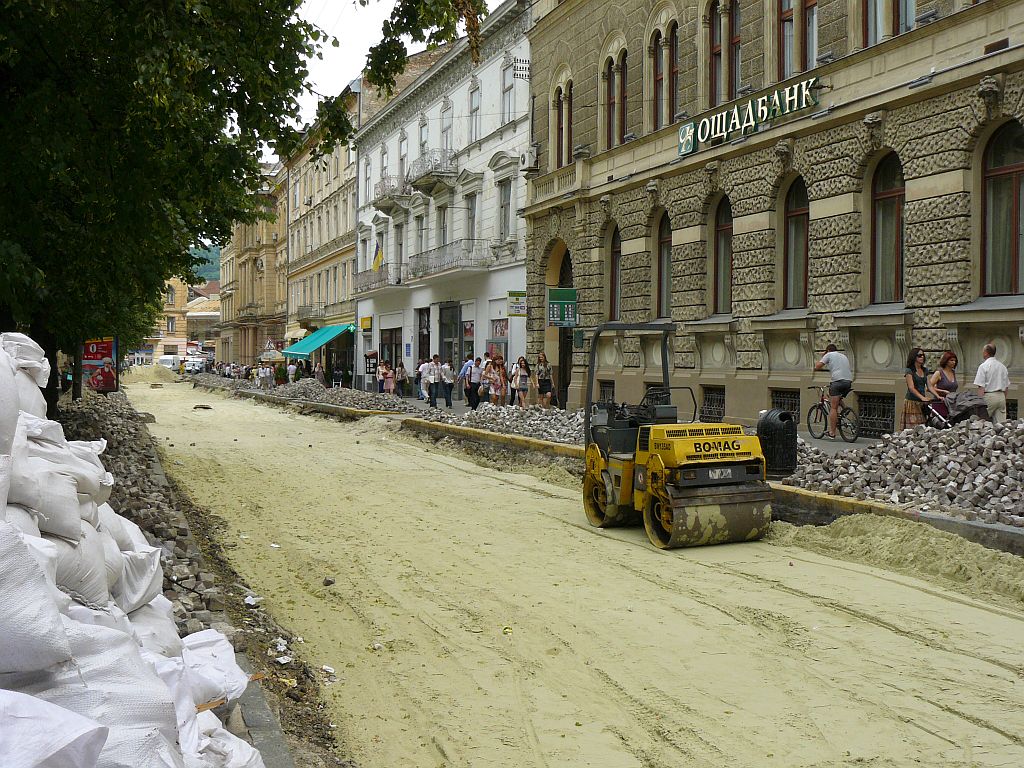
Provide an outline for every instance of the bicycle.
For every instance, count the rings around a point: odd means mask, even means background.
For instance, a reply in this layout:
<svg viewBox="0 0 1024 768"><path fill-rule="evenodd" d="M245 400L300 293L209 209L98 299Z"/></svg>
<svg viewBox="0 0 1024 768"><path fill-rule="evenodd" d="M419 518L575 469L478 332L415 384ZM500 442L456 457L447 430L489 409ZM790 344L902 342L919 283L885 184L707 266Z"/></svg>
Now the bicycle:
<svg viewBox="0 0 1024 768"><path fill-rule="evenodd" d="M827 429L831 405L826 386L811 386L807 389L817 389L819 393L819 401L810 407L807 414L807 426L809 434L816 439L822 439ZM844 441L851 443L855 442L859 435L859 427L857 414L853 409L845 405L841 397L837 422L837 430Z"/></svg>

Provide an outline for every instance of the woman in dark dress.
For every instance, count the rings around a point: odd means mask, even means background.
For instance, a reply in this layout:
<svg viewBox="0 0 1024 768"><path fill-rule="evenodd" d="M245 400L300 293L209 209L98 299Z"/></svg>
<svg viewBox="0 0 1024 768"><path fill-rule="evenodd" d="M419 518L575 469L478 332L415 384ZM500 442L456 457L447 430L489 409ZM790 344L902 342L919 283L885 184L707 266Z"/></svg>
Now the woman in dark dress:
<svg viewBox="0 0 1024 768"><path fill-rule="evenodd" d="M958 381L956 375L956 369L958 362L956 355L951 351L947 350L941 356L938 367L931 375L929 379L929 390L938 401L933 406L944 418L948 418L948 409L944 401L945 397L958 391Z"/></svg>
<svg viewBox="0 0 1024 768"><path fill-rule="evenodd" d="M933 399L928 387L928 380L930 372L925 365L925 352L919 347L915 347L910 353L907 360L904 375L907 386L904 408L899 421L899 430L910 428L925 422L924 415L921 409L921 403Z"/></svg>

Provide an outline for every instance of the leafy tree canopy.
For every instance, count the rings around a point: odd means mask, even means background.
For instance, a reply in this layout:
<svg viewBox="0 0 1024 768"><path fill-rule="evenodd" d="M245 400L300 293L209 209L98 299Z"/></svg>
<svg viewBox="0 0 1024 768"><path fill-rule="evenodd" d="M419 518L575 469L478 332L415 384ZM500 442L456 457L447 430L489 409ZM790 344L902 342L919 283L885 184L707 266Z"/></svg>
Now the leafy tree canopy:
<svg viewBox="0 0 1024 768"><path fill-rule="evenodd" d="M321 44L342 45L297 16L300 0L119 0L0 0L0 148L6 167L0 177L0 327L19 322L54 345L72 348L83 338L110 333L136 336L146 308L157 302L165 280L176 275L191 281L200 259L188 250L191 243L225 243L234 221L250 222L268 214L259 199L261 146L267 145L284 157L301 141L298 97L308 89L305 58L318 55ZM482 0L398 0L381 43L368 53L368 80L388 91L405 62L405 36L432 44L454 39L461 19L473 33L485 8ZM319 133L326 147L347 139L353 130L340 100L326 99L318 114Z"/></svg>

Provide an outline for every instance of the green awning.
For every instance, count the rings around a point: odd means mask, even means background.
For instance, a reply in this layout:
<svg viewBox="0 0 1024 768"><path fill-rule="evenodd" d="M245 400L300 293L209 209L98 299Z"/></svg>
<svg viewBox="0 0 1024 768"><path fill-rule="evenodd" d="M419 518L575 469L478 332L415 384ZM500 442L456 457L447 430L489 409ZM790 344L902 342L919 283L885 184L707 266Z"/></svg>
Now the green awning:
<svg viewBox="0 0 1024 768"><path fill-rule="evenodd" d="M342 333L354 331L355 327L353 324L326 326L316 331L282 351L282 355L303 359L308 359L310 354L333 340Z"/></svg>

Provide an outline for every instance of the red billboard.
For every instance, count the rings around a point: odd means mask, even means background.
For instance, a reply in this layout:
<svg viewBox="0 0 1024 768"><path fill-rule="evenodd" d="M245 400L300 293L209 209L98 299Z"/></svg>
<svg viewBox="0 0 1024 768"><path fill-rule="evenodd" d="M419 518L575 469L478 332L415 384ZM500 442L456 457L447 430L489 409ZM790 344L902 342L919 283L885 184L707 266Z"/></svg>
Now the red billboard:
<svg viewBox="0 0 1024 768"><path fill-rule="evenodd" d="M117 359L117 341L113 336L100 339L87 340L83 345L82 363L83 367L83 383L89 388L98 392L113 392L118 390Z"/></svg>

